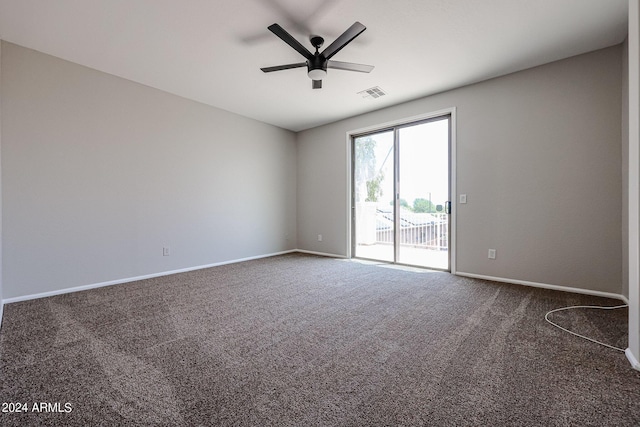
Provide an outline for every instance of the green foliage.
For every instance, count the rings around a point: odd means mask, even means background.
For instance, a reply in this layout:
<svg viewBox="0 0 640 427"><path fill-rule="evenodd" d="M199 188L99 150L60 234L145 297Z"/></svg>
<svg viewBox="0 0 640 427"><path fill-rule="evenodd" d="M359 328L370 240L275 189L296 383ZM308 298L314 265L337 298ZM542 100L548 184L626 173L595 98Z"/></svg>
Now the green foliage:
<svg viewBox="0 0 640 427"><path fill-rule="evenodd" d="M366 187L366 202L377 202L383 193L381 186L384 180L384 172L376 172L377 162L375 151L377 141L370 136L356 138L355 161L356 169L355 173L356 177L356 183L365 183Z"/></svg>
<svg viewBox="0 0 640 427"><path fill-rule="evenodd" d="M429 200L422 198L415 198L413 205L413 211L417 213L436 213L436 206Z"/></svg>
<svg viewBox="0 0 640 427"><path fill-rule="evenodd" d="M369 136L356 139L356 146L355 153L356 157L355 161L356 169L356 178L357 182L361 182L371 180L375 176L376 158L375 151L376 141Z"/></svg>
<svg viewBox="0 0 640 427"><path fill-rule="evenodd" d="M375 202L382 193L380 187L382 179L376 176L376 157L375 150L377 142L369 136L355 139L355 171L356 191L361 194L360 185L366 184L366 197L365 201L371 201ZM359 195L357 200L361 200Z"/></svg>
<svg viewBox="0 0 640 427"><path fill-rule="evenodd" d="M384 179L384 175L381 171L376 177L366 182L367 192L367 198L364 200L367 202L377 202L380 196L382 196L383 192L381 188L381 184Z"/></svg>

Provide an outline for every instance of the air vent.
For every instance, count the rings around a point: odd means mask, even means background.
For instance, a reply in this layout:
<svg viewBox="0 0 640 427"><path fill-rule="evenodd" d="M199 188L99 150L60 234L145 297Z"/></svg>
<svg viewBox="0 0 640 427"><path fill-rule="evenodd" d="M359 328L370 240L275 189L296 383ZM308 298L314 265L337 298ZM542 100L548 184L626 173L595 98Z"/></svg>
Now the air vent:
<svg viewBox="0 0 640 427"><path fill-rule="evenodd" d="M373 99L381 97L387 94L379 87L377 86L370 88L357 93L360 95L364 98L371 98Z"/></svg>

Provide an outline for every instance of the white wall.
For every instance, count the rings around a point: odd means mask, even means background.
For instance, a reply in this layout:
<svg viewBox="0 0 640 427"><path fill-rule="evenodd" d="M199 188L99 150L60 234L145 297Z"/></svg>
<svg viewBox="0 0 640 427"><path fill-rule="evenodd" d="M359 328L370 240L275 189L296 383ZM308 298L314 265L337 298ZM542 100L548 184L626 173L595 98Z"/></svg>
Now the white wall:
<svg viewBox="0 0 640 427"><path fill-rule="evenodd" d="M628 39L625 39L623 46L622 79L622 107L621 148L622 160L621 164L622 168L622 207L621 211L622 239L622 289L621 294L627 298L629 297L629 226L628 228L629 220L629 46Z"/></svg>
<svg viewBox="0 0 640 427"><path fill-rule="evenodd" d="M457 189L469 197L466 205L457 205L457 271L466 273L619 294L621 290L621 191L621 112L622 46L609 48L407 103L302 132L298 136L298 247L305 250L347 255L348 251L348 184L346 135L348 131L453 107L457 107ZM487 260L487 248L497 248L497 260ZM321 232L324 241L316 241Z"/></svg>
<svg viewBox="0 0 640 427"><path fill-rule="evenodd" d="M638 0L629 0L629 7L628 62L629 66L628 76L629 102L628 114L629 134L629 147L628 151L629 159L629 194L628 199L629 207L628 224L629 238L629 290L629 346L627 350L627 357L640 371L640 239L640 11Z"/></svg>
<svg viewBox="0 0 640 427"><path fill-rule="evenodd" d="M2 275L6 299L280 252L296 248L296 145L294 133L4 42L2 46L2 209L4 260ZM171 256L162 256L162 246L170 246Z"/></svg>
<svg viewBox="0 0 640 427"><path fill-rule="evenodd" d="M3 292L2 269L2 208L1 210L2 202L2 195L1 191L2 187L1 158L1 154L0 155L0 329L2 325L3 313ZM2 45L0 42L0 154L1 152L2 142L2 75Z"/></svg>

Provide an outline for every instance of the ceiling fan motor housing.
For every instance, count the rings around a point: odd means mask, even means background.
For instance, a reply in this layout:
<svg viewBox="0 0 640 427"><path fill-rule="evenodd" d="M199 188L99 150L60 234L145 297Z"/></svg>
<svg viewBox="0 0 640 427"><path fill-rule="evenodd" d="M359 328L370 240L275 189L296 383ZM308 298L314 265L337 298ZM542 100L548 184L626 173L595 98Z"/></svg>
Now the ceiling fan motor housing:
<svg viewBox="0 0 640 427"><path fill-rule="evenodd" d="M307 61L308 75L312 80L320 80L327 76L327 67L328 61L323 55L319 53L319 49L321 48L324 43L324 39L320 36L314 36L316 35L310 37L311 44L315 47L316 51L313 57Z"/></svg>
<svg viewBox="0 0 640 427"><path fill-rule="evenodd" d="M323 55L316 53L313 58L307 61L308 75L312 80L320 80L327 75L327 67L328 61Z"/></svg>

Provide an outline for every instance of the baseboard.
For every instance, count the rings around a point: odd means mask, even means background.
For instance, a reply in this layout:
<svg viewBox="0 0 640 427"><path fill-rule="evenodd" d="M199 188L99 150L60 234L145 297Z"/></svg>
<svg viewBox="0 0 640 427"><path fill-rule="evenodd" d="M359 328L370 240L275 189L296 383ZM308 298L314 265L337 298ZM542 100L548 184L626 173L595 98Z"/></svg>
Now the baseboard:
<svg viewBox="0 0 640 427"><path fill-rule="evenodd" d="M308 254L322 256L336 258L348 258L344 255L341 255L328 253L313 251L298 249L295 252Z"/></svg>
<svg viewBox="0 0 640 427"><path fill-rule="evenodd" d="M459 276L506 283L554 290L603 297L621 300L628 304L628 300L623 295L612 293L586 289L555 285L512 279L481 275L457 271L455 274Z"/></svg>
<svg viewBox="0 0 640 427"><path fill-rule="evenodd" d="M53 296L63 294L142 280L203 269L230 264L275 256L293 253L301 253L336 258L348 258L344 255L297 249L292 249L273 253L224 261L215 263L156 273L85 285L23 296L8 298L0 301L0 328L2 324L3 305L5 304ZM457 271L455 275L466 277L542 288L590 295L617 299L621 300L628 304L628 300L624 295L591 290L532 282L468 273Z"/></svg>
<svg viewBox="0 0 640 427"><path fill-rule="evenodd" d="M209 264L168 271L109 281L91 284L51 291L35 294L9 298L2 300L1 305L46 297L98 288L108 286L126 283L186 272L219 266L258 259L298 252L296 249L279 252L225 261Z"/></svg>
<svg viewBox="0 0 640 427"><path fill-rule="evenodd" d="M625 354L632 367L636 370L640 371L640 363L632 353L629 347L625 350Z"/></svg>

